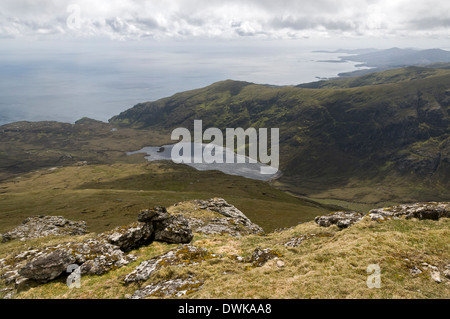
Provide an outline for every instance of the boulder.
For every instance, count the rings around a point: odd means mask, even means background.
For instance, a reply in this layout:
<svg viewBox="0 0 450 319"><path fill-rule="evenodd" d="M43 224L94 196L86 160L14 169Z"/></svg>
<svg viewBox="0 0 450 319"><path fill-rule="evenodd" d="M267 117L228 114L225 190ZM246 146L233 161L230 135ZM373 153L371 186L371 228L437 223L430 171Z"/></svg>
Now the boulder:
<svg viewBox="0 0 450 319"><path fill-rule="evenodd" d="M22 241L32 239L54 235L82 235L87 233L87 229L86 222L82 221L77 222L68 220L61 216L36 216L27 218L16 228L2 235L2 242L6 242L12 240L17 239Z"/></svg>
<svg viewBox="0 0 450 319"><path fill-rule="evenodd" d="M180 243L187 243L191 242L193 238L193 234L191 229L187 220L184 216L180 215L173 215L169 217L169 218L152 222L154 229L154 240L173 244Z"/></svg>
<svg viewBox="0 0 450 319"><path fill-rule="evenodd" d="M24 267L19 270L19 274L24 277L33 280L46 282L51 280L57 277L67 270L68 265L73 264L76 260L74 256L68 251L64 249L57 249L38 257L25 265Z"/></svg>
<svg viewBox="0 0 450 319"><path fill-rule="evenodd" d="M149 209L141 211L138 216L138 221L141 222L147 223L155 221L159 221L164 220L169 218L169 215L165 207L157 206L152 209Z"/></svg>
<svg viewBox="0 0 450 319"><path fill-rule="evenodd" d="M251 234L260 234L264 232L262 228L252 222L238 209L221 198L214 198L207 200L196 200L177 203L173 206L180 210L184 206L188 208L183 211L183 215L187 218L189 225L192 229L195 232L207 234L218 234L227 235L235 237L239 237ZM202 211L206 211L210 214L196 214Z"/></svg>
<svg viewBox="0 0 450 319"><path fill-rule="evenodd" d="M352 212L346 212L338 211L340 212L335 212L328 215L322 216L317 216L314 221L320 226L325 227L329 227L332 225L336 225L340 228L346 228L365 217L363 213L351 211Z"/></svg>
<svg viewBox="0 0 450 319"><path fill-rule="evenodd" d="M164 254L160 255L148 260L144 261L133 270L132 272L125 276L125 283L148 280L151 275L156 271L165 266L183 266L201 263L202 261L217 257L217 256L210 253L207 249L190 245L180 245L180 246Z"/></svg>
<svg viewBox="0 0 450 319"><path fill-rule="evenodd" d="M81 274L98 275L104 274L114 268L120 267L137 259L132 255L127 255L117 246L112 245L101 238L91 239L78 243L69 243L45 248L41 250L30 250L12 257L7 260L8 267L0 267L1 276L7 284L13 283L17 284L25 278L42 282L49 282L67 271L67 267L71 264L75 264L81 267Z"/></svg>
<svg viewBox="0 0 450 319"><path fill-rule="evenodd" d="M133 249L138 248L151 242L153 233L153 224L151 223L136 222L129 225L125 226L118 227L113 230L102 235L110 244L117 246L124 251L129 251Z"/></svg>
<svg viewBox="0 0 450 319"><path fill-rule="evenodd" d="M145 287L134 292L130 299L141 299L152 296L155 297L181 297L187 295L200 289L203 284L203 281L197 280L191 276L187 278L177 278L153 283Z"/></svg>

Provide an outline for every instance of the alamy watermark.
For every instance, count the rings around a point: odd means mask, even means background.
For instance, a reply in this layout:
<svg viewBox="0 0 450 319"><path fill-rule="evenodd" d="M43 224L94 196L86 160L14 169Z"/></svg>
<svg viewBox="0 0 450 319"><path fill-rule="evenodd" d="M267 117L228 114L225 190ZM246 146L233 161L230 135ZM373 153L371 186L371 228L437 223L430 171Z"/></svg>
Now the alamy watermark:
<svg viewBox="0 0 450 319"><path fill-rule="evenodd" d="M77 288L81 288L81 269L79 265L75 264L71 264L67 267L66 271L71 274L67 277L67 279L66 283L69 288L70 289Z"/></svg>
<svg viewBox="0 0 450 319"><path fill-rule="evenodd" d="M69 5L68 5L66 10L69 15L66 20L66 24L69 29L80 29L81 25L81 7L77 4L71 4Z"/></svg>
<svg viewBox="0 0 450 319"><path fill-rule="evenodd" d="M381 288L381 269L379 265L377 264L370 264L367 268L367 272L368 276L367 279L367 287L371 289L374 288Z"/></svg>
<svg viewBox="0 0 450 319"><path fill-rule="evenodd" d="M259 128L258 130L252 127L246 129L240 128L226 128L225 133L225 145L224 142L224 135L220 129L216 128L208 128L203 133L202 120L194 120L194 130L193 139L190 131L186 128L177 128L172 131L171 140L181 140L172 148L171 155L172 161L176 163L203 163L207 164L218 163L225 163L229 164L238 163L255 163L259 162L267 165L260 167L260 174L273 174L277 173L279 166L279 128L270 128L270 156L268 153L269 147L268 134L269 132L267 128ZM205 147L203 141L211 141ZM248 158L246 155L246 149L248 149Z"/></svg>

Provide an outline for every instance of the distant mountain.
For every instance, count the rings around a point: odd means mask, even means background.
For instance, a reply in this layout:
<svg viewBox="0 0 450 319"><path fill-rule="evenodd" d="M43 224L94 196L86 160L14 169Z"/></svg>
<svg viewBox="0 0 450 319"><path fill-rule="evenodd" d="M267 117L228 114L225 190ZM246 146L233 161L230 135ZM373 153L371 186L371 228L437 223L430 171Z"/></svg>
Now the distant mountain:
<svg viewBox="0 0 450 319"><path fill-rule="evenodd" d="M348 61L362 62L365 66L374 67L400 67L416 65L425 65L440 62L450 62L450 52L445 50L437 49L420 50L410 49L391 48L391 49L361 53L354 56L342 56L341 59Z"/></svg>
<svg viewBox="0 0 450 319"><path fill-rule="evenodd" d="M355 77L377 72L403 67L412 66L426 66L441 63L450 63L450 52L445 50L437 49L420 50L414 49L408 49L393 48L385 50L368 49L348 50L341 50L333 51L333 53L341 53L354 54L350 56L340 56L338 61L343 62L353 61L354 62L362 62L358 66L370 67L370 69L365 69L349 72L344 72L337 75L340 77Z"/></svg>
<svg viewBox="0 0 450 319"><path fill-rule="evenodd" d="M166 130L181 127L192 129L194 119L202 119L204 127L217 127L223 129L227 127L280 127L281 169L285 174L280 181L282 187L301 193L326 197L339 196L348 200L386 201L395 198L417 200L449 198L450 177L450 70L418 67L409 67L369 75L357 78L321 82L314 87L286 87L276 88L228 80L201 89L184 92L153 102L141 103L111 119L111 124L139 128L157 128ZM323 194L332 188L332 193ZM349 191L339 195L344 189ZM374 185L379 185L376 191Z"/></svg>

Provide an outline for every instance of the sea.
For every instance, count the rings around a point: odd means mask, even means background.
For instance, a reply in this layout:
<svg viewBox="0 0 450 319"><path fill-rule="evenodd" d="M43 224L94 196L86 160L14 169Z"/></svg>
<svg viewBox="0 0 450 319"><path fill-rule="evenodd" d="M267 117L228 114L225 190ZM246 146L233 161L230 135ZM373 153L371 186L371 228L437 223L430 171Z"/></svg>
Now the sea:
<svg viewBox="0 0 450 319"><path fill-rule="evenodd" d="M75 41L23 41L15 39L0 39L0 125L17 121L57 121L73 123L84 116L103 121L141 102L153 101L184 91L204 87L218 81L230 79L277 86L294 85L335 77L340 73L363 69L357 63L340 61L339 57L346 54L326 52L322 50L332 51L337 48L307 46L300 42L278 41L136 41L81 40Z"/></svg>

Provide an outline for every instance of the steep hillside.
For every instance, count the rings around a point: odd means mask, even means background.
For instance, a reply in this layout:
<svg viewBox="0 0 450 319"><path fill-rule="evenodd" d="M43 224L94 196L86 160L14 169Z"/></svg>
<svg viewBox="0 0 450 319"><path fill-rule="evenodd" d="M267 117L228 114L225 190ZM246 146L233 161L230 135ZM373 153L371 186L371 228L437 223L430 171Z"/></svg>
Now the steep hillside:
<svg viewBox="0 0 450 319"><path fill-rule="evenodd" d="M228 127L276 127L280 128L281 166L284 175L278 182L279 186L297 193L320 198L332 198L373 203L385 201L441 200L448 196L450 176L450 70L415 67L409 67L372 74L357 78L330 81L303 87L272 87L228 80L201 89L185 92L154 102L141 103L110 120L111 124L136 128L151 128L169 130L178 127L192 128L194 119L202 119L204 127L217 127L221 129ZM322 193L331 189L342 189L344 193L332 192L326 195ZM364 196L365 186L374 192L369 196Z"/></svg>

